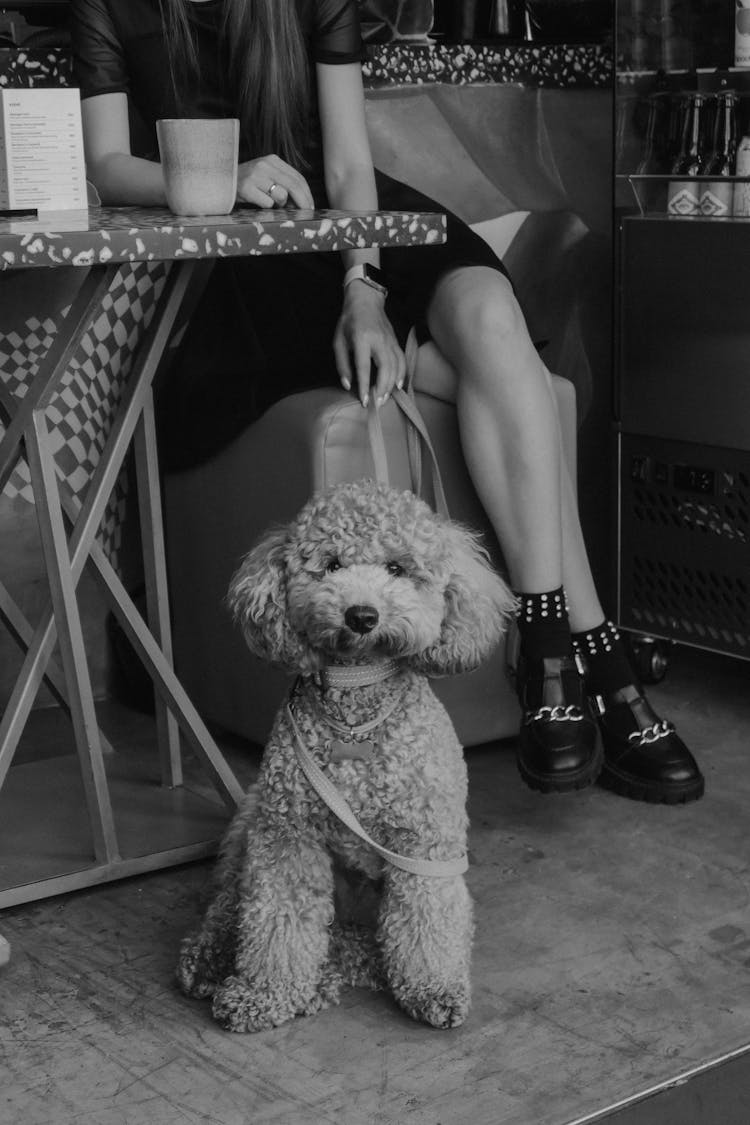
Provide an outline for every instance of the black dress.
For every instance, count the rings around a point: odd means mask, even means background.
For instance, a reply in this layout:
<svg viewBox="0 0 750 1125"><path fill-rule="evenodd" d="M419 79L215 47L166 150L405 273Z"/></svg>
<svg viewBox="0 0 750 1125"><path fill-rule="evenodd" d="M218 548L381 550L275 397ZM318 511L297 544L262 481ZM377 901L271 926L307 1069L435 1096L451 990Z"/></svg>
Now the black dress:
<svg viewBox="0 0 750 1125"><path fill-rule="evenodd" d="M273 403L294 391L338 382L331 343L341 307L342 262L339 253L273 256L221 261L183 344L181 355L159 390L158 409L162 463L169 470L197 464L232 439ZM120 91L128 95L132 151L137 156L158 160L155 123L161 117L233 116L237 114L223 78L226 73L219 30L223 0L187 4L199 60L201 81L189 83L177 97L172 85L159 0L72 0L72 39L75 76L83 98ZM414 249L391 247L380 252L389 288L386 310L402 345L411 326L415 326L421 343L429 337L425 315L435 284L443 273L460 265L483 265L507 272L489 246L463 222L432 199L376 170L379 205L386 210L444 211L447 215L447 243ZM365 57L356 0L295 0L311 65L359 62ZM317 207L329 207L324 184L320 129L313 81L304 173ZM264 154L252 153L241 139L240 160Z"/></svg>

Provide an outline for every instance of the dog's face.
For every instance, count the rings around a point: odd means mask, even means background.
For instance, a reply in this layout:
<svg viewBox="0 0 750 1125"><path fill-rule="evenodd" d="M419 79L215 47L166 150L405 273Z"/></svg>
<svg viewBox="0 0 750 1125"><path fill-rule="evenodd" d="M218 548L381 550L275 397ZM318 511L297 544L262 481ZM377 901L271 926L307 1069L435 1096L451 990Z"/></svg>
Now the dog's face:
<svg viewBox="0 0 750 1125"><path fill-rule="evenodd" d="M387 498L381 493L360 490L352 495L338 492L310 507L294 531L295 545L287 560L287 604L290 625L314 649L328 657L357 661L372 653L393 657L413 656L439 640L444 613L445 588L450 578L445 539L438 535L431 514L409 493L395 493Z"/></svg>
<svg viewBox="0 0 750 1125"><path fill-rule="evenodd" d="M358 663L377 655L406 659L421 670L436 673L457 671L476 666L500 638L504 616L514 603L503 581L492 571L472 536L457 525L436 516L427 505L412 494L362 481L338 486L313 498L290 526L266 536L250 554L231 583L229 601L253 651L294 671L309 672L333 660Z"/></svg>

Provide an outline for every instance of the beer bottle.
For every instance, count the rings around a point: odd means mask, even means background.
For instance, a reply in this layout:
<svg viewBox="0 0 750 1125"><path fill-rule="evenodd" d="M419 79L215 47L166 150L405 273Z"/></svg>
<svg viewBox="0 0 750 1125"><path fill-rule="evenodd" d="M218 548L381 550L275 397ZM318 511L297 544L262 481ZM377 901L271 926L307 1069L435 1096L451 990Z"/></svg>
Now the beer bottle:
<svg viewBox="0 0 750 1125"><path fill-rule="evenodd" d="M734 65L738 68L750 68L750 0L735 0L735 48Z"/></svg>
<svg viewBox="0 0 750 1125"><path fill-rule="evenodd" d="M738 181L734 183L733 204L733 212L734 216L750 217L750 183ZM738 144L735 175L744 177L750 175L750 135L744 135Z"/></svg>
<svg viewBox="0 0 750 1125"><path fill-rule="evenodd" d="M733 206L733 184L726 179L735 173L737 146L737 129L736 116L737 96L734 91L725 91L718 95L712 147L702 169L702 175L715 176L716 180L701 185L701 197L700 208L702 214L711 217L726 217L732 214Z"/></svg>
<svg viewBox="0 0 750 1125"><path fill-rule="evenodd" d="M670 215L685 217L700 214L701 191L700 184L691 178L700 174L703 156L703 115L706 97L699 93L686 94L683 112L683 128L680 152L671 170L671 179L668 190L667 210Z"/></svg>
<svg viewBox="0 0 750 1125"><path fill-rule="evenodd" d="M669 122L669 106L670 96L665 93L654 93L649 96L649 114L645 142L642 156L635 173L640 176L665 176L670 170L667 147ZM666 201L666 181L647 181L637 185L642 205L646 211L664 211Z"/></svg>
<svg viewBox="0 0 750 1125"><path fill-rule="evenodd" d="M678 70L688 70L692 68L693 62L692 38L690 24L690 6L678 3L673 0L659 0L657 18L660 31L659 68L667 72Z"/></svg>
<svg viewBox="0 0 750 1125"><path fill-rule="evenodd" d="M525 36L525 0L493 0L490 11L488 33L491 38L513 41L523 40Z"/></svg>
<svg viewBox="0 0 750 1125"><path fill-rule="evenodd" d="M648 32L649 14L648 9L650 0L631 0L630 20L632 27L632 36L630 46L630 62L633 69L638 70L647 70L654 64L652 48Z"/></svg>

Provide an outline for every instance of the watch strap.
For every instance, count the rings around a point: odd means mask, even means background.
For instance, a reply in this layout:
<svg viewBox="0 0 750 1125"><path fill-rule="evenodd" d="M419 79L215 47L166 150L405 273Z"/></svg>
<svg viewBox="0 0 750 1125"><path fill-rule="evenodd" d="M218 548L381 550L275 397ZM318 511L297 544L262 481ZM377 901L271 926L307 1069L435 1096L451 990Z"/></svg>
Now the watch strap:
<svg viewBox="0 0 750 1125"><path fill-rule="evenodd" d="M385 298L388 292L387 288L379 278L380 271L368 263L358 263L346 270L343 280L343 287L345 288L353 281L360 280L382 293Z"/></svg>

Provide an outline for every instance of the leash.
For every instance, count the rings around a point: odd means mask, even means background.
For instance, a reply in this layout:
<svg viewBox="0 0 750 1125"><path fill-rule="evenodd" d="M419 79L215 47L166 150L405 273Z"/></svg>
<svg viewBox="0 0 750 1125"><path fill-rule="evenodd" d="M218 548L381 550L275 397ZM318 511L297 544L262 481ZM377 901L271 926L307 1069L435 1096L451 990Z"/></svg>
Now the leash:
<svg viewBox="0 0 750 1125"><path fill-rule="evenodd" d="M412 328L407 339L405 349L408 391L394 388L391 397L405 419L407 445L412 474L412 491L419 495L421 491L422 463L420 439L429 456L435 512L448 519L449 512L437 456L425 423L417 405L412 386L413 377L416 366L418 347L415 332ZM386 484L390 483L387 454L381 419L373 394L370 398L367 416L367 430L376 481Z"/></svg>
<svg viewBox="0 0 750 1125"><path fill-rule="evenodd" d="M468 858L466 854L451 860L439 860L405 857L382 846L372 839L361 825L348 803L333 783L317 765L304 744L290 704L287 702L287 711L294 736L295 749L298 761L313 789L340 821L383 858L394 866L415 875L448 878L463 874L468 868Z"/></svg>

